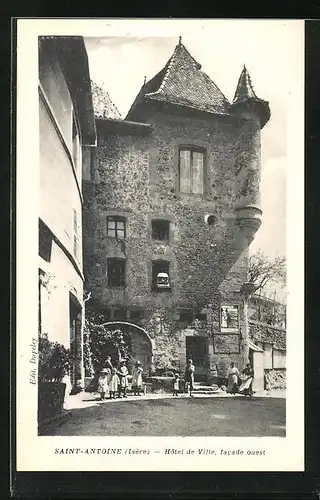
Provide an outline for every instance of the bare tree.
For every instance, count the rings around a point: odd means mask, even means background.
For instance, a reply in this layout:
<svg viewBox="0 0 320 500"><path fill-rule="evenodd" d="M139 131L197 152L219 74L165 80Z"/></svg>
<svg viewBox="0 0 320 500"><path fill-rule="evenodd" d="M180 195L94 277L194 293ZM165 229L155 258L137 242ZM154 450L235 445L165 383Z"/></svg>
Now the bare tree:
<svg viewBox="0 0 320 500"><path fill-rule="evenodd" d="M270 258L264 254L260 249L256 253L251 255L249 259L248 281L254 285L253 293L263 289L268 285L278 285L284 288L286 281L286 261L285 257L281 256Z"/></svg>

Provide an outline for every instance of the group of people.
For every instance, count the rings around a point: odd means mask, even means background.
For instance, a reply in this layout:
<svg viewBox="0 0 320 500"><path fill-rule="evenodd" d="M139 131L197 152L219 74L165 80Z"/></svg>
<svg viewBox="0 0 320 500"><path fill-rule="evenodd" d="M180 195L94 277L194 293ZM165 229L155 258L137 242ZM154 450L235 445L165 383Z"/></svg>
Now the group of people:
<svg viewBox="0 0 320 500"><path fill-rule="evenodd" d="M124 397L125 398L127 397L127 393L129 372L125 360L120 360L119 364L117 368L113 367L110 356L108 356L105 363L105 367L100 371L98 382L98 391L100 394L100 399L104 400L108 397L111 399ZM134 395L140 396L142 389L142 377L143 369L140 362L136 361L132 374L132 387Z"/></svg>
<svg viewBox="0 0 320 500"><path fill-rule="evenodd" d="M108 397L111 399L118 397L127 397L129 371L124 360L120 360L118 367L113 367L110 356L106 360L104 368L100 371L98 382L98 390L102 401ZM232 361L227 372L227 392L233 394L237 393L252 397L253 393L252 389L254 373L250 363L247 363L241 373ZM142 392L143 378L143 370L140 361L136 361L132 373L132 388L134 396L140 396ZM194 376L195 368L192 359L188 359L184 375L184 390L188 392L191 398L193 397L192 392L194 388ZM180 377L179 373L175 373L173 383L173 396L178 396L180 391Z"/></svg>
<svg viewBox="0 0 320 500"><path fill-rule="evenodd" d="M230 366L227 372L228 385L227 386L227 392L234 394L238 393L249 397L253 397L253 389L252 389L254 373L250 363L247 363L245 368L240 372L233 361Z"/></svg>

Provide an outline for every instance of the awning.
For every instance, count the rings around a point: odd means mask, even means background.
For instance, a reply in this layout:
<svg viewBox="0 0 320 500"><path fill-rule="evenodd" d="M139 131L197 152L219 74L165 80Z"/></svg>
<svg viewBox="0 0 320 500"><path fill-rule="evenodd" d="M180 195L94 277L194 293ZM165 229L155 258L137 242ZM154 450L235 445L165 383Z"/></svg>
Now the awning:
<svg viewBox="0 0 320 500"><path fill-rule="evenodd" d="M250 339L248 341L248 345L250 349L256 352L261 352L263 353L264 352L261 348L257 347Z"/></svg>

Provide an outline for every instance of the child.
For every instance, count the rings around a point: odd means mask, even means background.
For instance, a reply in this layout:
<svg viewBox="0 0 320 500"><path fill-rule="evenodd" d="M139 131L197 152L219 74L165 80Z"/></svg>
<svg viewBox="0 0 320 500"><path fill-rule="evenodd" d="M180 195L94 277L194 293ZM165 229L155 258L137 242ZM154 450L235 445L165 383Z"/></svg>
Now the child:
<svg viewBox="0 0 320 500"><path fill-rule="evenodd" d="M118 393L119 398L123 397L122 396L121 394L123 394L124 399L125 398L127 397L126 393L128 385L128 377L129 373L127 368L125 364L125 360L121 360L120 362L120 366L118 372L118 373L120 379L120 383Z"/></svg>
<svg viewBox="0 0 320 500"><path fill-rule="evenodd" d="M110 399L115 399L118 392L118 389L120 381L115 368L113 368L111 373L109 383L109 387Z"/></svg>
<svg viewBox="0 0 320 500"><path fill-rule="evenodd" d="M178 396L179 386L179 373L175 373L174 376L174 383L173 392L173 396Z"/></svg>
<svg viewBox="0 0 320 500"><path fill-rule="evenodd" d="M100 394L100 399L103 400L105 399L106 395L108 395L109 391L108 382L108 376L110 373L111 372L107 369L105 368L101 370L100 375L98 381L98 391Z"/></svg>
<svg viewBox="0 0 320 500"><path fill-rule="evenodd" d="M142 377L143 369L139 360L135 363L135 367L132 374L132 386L134 395L136 395L140 396L140 392L142 388Z"/></svg>

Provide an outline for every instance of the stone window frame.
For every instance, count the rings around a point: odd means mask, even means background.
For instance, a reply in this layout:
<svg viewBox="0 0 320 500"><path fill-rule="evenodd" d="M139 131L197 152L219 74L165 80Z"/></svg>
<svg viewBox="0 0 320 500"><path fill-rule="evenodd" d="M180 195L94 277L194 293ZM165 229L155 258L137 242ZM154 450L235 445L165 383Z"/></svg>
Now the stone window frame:
<svg viewBox="0 0 320 500"><path fill-rule="evenodd" d="M126 287L127 279L127 259L123 258L115 257L108 257L107 260L107 277L106 275L107 281L107 287L111 289L123 289ZM111 284L110 280L109 267L109 263L112 261L120 261L124 263L123 281L118 284Z"/></svg>
<svg viewBox="0 0 320 500"><path fill-rule="evenodd" d="M168 243L170 242L171 230L171 221L168 219L164 217L156 217L151 219L151 236L152 240L162 242L163 244ZM167 237L163 238L154 237L154 231L153 224L156 223L167 223L168 227L167 228Z"/></svg>
<svg viewBox="0 0 320 500"><path fill-rule="evenodd" d="M153 268L155 266L153 266L155 262L162 262L168 264L168 271L170 286L170 289L164 290L162 292L172 293L173 287L171 276L172 276L172 264L171 260L167 259L152 259L151 263L150 264L151 271L150 288L152 293L156 293L157 294L161 293L160 291L156 289L153 277L154 277ZM167 272L167 271L165 271L163 272Z"/></svg>
<svg viewBox="0 0 320 500"><path fill-rule="evenodd" d="M208 155L207 148L204 144L194 143L187 142L189 143L180 143L177 148L176 156L177 158L176 162L177 166L177 191L180 195L202 197L207 194L207 159ZM201 193L196 193L191 190L190 192L183 191L181 190L180 173L180 154L181 150L188 150L192 151L199 152L203 153L203 170L202 174L203 182L203 188Z"/></svg>
<svg viewBox="0 0 320 500"><path fill-rule="evenodd" d="M125 219L125 237L123 238L118 238L111 236L109 236L110 238L125 241L130 237L130 233L129 220L130 212L129 212L125 210L105 210L107 211L103 211L103 215L104 221L101 230L103 230L106 236L108 237L107 232L107 221L108 217L117 217Z"/></svg>
<svg viewBox="0 0 320 500"><path fill-rule="evenodd" d="M107 237L119 239L124 240L122 239L126 239L127 233L127 217L123 216L124 215L112 214L108 213L106 217L106 231ZM114 229L112 229L108 227L109 219L110 219L112 218L114 219L115 225ZM118 229L117 227L118 223L123 223L124 227L123 229ZM108 232L109 230L112 231L114 230L115 234L115 236L110 235ZM118 231L123 231L124 235L125 236L120 236L118 235Z"/></svg>
<svg viewBox="0 0 320 500"><path fill-rule="evenodd" d="M174 230L175 222L174 218L170 215L165 214L163 213L154 212L148 215L148 237L150 241L150 238L152 242L156 244L167 245L172 244L174 240ZM169 238L166 240L162 240L154 239L152 236L152 223L154 220L161 221L161 220L168 221L169 223ZM155 260L157 259L152 259Z"/></svg>

